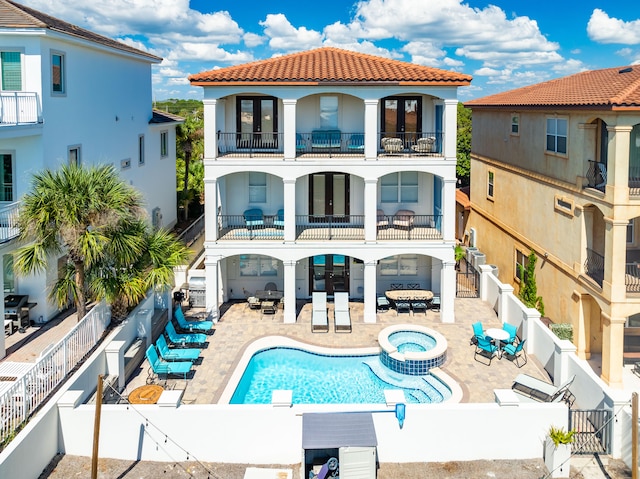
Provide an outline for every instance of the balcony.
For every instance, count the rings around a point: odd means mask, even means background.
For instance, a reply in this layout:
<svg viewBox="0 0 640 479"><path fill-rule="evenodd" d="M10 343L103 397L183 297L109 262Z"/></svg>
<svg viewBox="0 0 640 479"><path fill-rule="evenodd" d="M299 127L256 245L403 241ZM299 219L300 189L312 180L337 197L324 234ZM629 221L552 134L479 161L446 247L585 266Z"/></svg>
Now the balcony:
<svg viewBox="0 0 640 479"><path fill-rule="evenodd" d="M13 202L15 203L5 204L0 207L0 244L8 242L17 237L19 233L18 220L19 206L19 202Z"/></svg>
<svg viewBox="0 0 640 479"><path fill-rule="evenodd" d="M586 274L595 281L598 285L602 287L603 283L604 275L604 256L603 256L591 249L587 248L587 257L584 264L584 269Z"/></svg>
<svg viewBox="0 0 640 479"><path fill-rule="evenodd" d="M640 293L640 264L636 263L626 263L625 268L625 278L626 292L631 293Z"/></svg>
<svg viewBox="0 0 640 479"><path fill-rule="evenodd" d="M634 196L640 195L640 166L629 166L629 176L628 181L629 191L629 195Z"/></svg>
<svg viewBox="0 0 640 479"><path fill-rule="evenodd" d="M384 156L442 156L442 146L443 134L432 132L413 132L407 133L385 132L381 132L378 141L379 148L378 153Z"/></svg>
<svg viewBox="0 0 640 479"><path fill-rule="evenodd" d="M586 175L588 182L587 187L597 189L598 191L605 192L605 189L607 181L607 168L606 164L590 160L588 161L589 165L588 170Z"/></svg>
<svg viewBox="0 0 640 479"><path fill-rule="evenodd" d="M34 124L41 123L39 102L37 93L31 92L12 92L2 91L0 94L0 127L21 125L26 124Z"/></svg>
<svg viewBox="0 0 640 479"><path fill-rule="evenodd" d="M247 133L218 133L218 155L223 156L246 157L282 157L284 153L283 139L284 137L282 133L263 133L259 132Z"/></svg>

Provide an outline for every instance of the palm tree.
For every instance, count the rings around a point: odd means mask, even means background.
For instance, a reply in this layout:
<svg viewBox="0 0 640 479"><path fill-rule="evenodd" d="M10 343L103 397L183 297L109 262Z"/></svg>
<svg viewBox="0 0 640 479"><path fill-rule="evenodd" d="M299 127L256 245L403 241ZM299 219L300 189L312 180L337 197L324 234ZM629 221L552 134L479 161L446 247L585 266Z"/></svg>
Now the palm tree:
<svg viewBox="0 0 640 479"><path fill-rule="evenodd" d="M184 203L184 221L188 220L188 206L192 197L189 193L189 182L190 164L193 152L199 148L203 137L203 122L200 115L198 113L186 116L184 123L178 125L176 129L177 144L183 154L184 164L183 189L182 188L181 198Z"/></svg>

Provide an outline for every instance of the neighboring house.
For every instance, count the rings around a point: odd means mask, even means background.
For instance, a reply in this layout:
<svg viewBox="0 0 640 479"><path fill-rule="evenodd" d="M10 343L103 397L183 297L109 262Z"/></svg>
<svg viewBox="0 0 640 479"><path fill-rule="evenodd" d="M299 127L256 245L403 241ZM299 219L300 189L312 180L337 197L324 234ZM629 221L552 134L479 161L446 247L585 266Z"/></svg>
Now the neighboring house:
<svg viewBox="0 0 640 479"><path fill-rule="evenodd" d="M458 87L470 85L471 77L463 74L332 48L318 49L189 76L192 86L203 86L205 129L206 307L215 319L221 302L261 290L271 281L284 293L284 322L296 322L296 299L310 298L313 292L349 292L350 298L364 300L364 322L376 322L376 297L396 284L415 285L442 295L442 321L454 321L453 301L456 291L455 260L456 114Z"/></svg>
<svg viewBox="0 0 640 479"><path fill-rule="evenodd" d="M157 226L172 227L176 221L175 172L175 127L182 119L165 113L152 111L151 65L162 61L158 57L80 28L8 0L0 0L0 161L2 183L0 218L0 254L3 270L1 287L5 294L29 295L29 301L38 304L30 311L31 319L46 321L58 312L46 298L48 287L57 276L56 259L46 275L14 278L12 271L12 254L17 247L15 221L19 199L28 191L33 174L47 168L54 169L66 162L88 164L103 163L112 164L120 171L122 178L143 193L150 220ZM4 335L0 341L0 357L4 356Z"/></svg>
<svg viewBox="0 0 640 479"><path fill-rule="evenodd" d="M471 162L471 212L468 228L475 228L475 245L499 268L501 281L512 283L518 291L518 264L525 266L531 250L539 256L536 269L538 293L544 300L546 316L556 323L571 323L578 356L588 359L592 353L602 355L602 378L613 387L622 386L623 358L640 360L640 233L640 65L586 72L470 101L464 105L472 109L473 127Z"/></svg>

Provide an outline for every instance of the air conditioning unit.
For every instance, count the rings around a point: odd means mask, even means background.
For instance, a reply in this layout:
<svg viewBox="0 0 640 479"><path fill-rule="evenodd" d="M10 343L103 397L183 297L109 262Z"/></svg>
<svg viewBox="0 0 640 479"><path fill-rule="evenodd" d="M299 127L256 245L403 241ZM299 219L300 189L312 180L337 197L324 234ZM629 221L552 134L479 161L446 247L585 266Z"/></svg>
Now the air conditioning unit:
<svg viewBox="0 0 640 479"><path fill-rule="evenodd" d="M475 247L467 247L466 252L466 258L465 258L468 264L472 264L473 262L473 255L477 250L477 248Z"/></svg>
<svg viewBox="0 0 640 479"><path fill-rule="evenodd" d="M472 261L472 265L474 269L479 270L479 266L485 264L486 258L485 254L480 252L481 251L475 251L474 253L473 251Z"/></svg>
<svg viewBox="0 0 640 479"><path fill-rule="evenodd" d="M469 246L474 247L476 246L477 238L477 233L476 229L472 227L471 229L470 227L469 238Z"/></svg>
<svg viewBox="0 0 640 479"><path fill-rule="evenodd" d="M161 229L162 225L163 216L160 208L154 208L152 212L152 225L155 230Z"/></svg>

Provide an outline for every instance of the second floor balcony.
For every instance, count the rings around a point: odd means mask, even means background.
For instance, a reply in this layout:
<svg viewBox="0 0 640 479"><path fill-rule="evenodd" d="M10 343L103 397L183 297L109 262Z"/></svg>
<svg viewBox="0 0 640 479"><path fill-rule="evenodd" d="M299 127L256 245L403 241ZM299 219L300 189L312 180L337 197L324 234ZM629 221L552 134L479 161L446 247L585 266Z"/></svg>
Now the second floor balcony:
<svg viewBox="0 0 640 479"><path fill-rule="evenodd" d="M2 91L0 94L0 127L42 123L41 110L38 94L34 92L20 92Z"/></svg>
<svg viewBox="0 0 640 479"><path fill-rule="evenodd" d="M0 203L0 244L8 242L16 238L19 234L18 217L20 202L14 202L12 203Z"/></svg>

